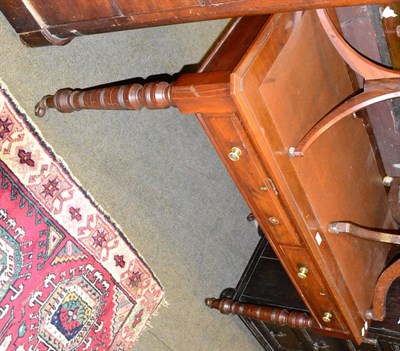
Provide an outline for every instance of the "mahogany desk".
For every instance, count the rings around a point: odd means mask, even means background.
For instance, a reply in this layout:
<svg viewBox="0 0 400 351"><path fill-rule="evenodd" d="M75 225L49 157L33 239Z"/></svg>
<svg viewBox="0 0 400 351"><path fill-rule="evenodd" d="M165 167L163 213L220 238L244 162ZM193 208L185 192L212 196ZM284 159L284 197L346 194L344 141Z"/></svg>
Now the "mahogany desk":
<svg viewBox="0 0 400 351"><path fill-rule="evenodd" d="M293 326L302 327L307 326L319 332L360 342L367 333L371 317L370 311L376 281L386 265L391 245L327 232L331 222L346 221L373 228L397 228L389 211L387 197L371 143L362 119L345 118L317 139L303 157L291 158L288 154L289 147L298 143L302 138L324 115L354 92L355 88L350 71L323 31L315 12L276 14L277 15L242 18L234 21L203 63L197 74L183 74L175 83L155 82L143 85L135 84L85 90L63 89L54 96L44 97L37 109L37 115L43 115L47 108L56 108L62 112L71 112L82 108L115 109L166 108L173 105L183 113L197 113L197 117L238 187L294 285L311 313L309 317L295 313L288 316L274 312L272 319L279 322L281 317Z"/></svg>
<svg viewBox="0 0 400 351"><path fill-rule="evenodd" d="M323 7L330 7L356 5L374 3L388 3L384 0L161 0L68 0L68 7L65 0L1 0L0 9L20 36L21 40L29 46L53 45L65 45L77 36L175 23L234 17L246 15L271 13Z"/></svg>

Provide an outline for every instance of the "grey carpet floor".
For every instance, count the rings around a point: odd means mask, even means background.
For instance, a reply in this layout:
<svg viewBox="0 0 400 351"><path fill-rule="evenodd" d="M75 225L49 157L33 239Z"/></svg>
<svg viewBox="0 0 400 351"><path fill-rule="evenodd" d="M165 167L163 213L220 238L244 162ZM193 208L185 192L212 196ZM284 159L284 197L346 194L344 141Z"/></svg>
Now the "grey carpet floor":
<svg viewBox="0 0 400 351"><path fill-rule="evenodd" d="M76 38L66 47L27 48L22 44L4 17L0 13L0 77L8 86L11 92L39 127L44 137L67 163L73 173L121 227L156 274L165 288L168 307L161 307L138 342L135 350L142 351L223 351L261 350L260 346L237 317L221 315L204 307L203 299L208 296L217 296L226 287L235 286L259 239L254 227L246 222L248 209L227 172L194 116L182 116L175 110L127 112L84 111L66 116L52 110L44 119L34 118L34 105L41 97L63 87L86 87L136 77L146 77L154 74L179 72L185 64L198 63L228 22L220 21L187 24Z"/></svg>

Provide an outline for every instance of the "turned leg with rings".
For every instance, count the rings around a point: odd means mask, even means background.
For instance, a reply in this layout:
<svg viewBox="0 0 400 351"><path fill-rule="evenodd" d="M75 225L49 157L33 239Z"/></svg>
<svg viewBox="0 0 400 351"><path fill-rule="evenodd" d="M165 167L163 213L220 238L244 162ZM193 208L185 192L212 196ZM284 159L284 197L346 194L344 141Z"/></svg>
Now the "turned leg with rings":
<svg viewBox="0 0 400 351"><path fill-rule="evenodd" d="M171 88L170 84L165 82L157 82L159 83L135 84L85 90L77 89L62 89L57 91L55 95L46 95L36 106L35 111L36 115L40 117L44 116L48 108L56 108L59 112L68 113L85 109L123 110L139 110L143 107L150 109L160 109L167 108L173 105L170 92Z"/></svg>
<svg viewBox="0 0 400 351"><path fill-rule="evenodd" d="M287 325L293 328L298 328L300 329L305 328L312 329L317 327L318 323L306 313L299 311L289 311L285 309L274 307L243 303L227 298L220 299L210 298L206 298L205 303L209 308L218 310L223 314L233 314L248 318L256 319L274 324L283 326Z"/></svg>
<svg viewBox="0 0 400 351"><path fill-rule="evenodd" d="M38 117L43 117L49 108L53 108L62 113L68 113L85 109L114 110L138 110L142 108L153 109L165 109L171 107L176 107L184 114L199 113L222 113L234 111L235 107L230 95L230 87L229 72L220 72L185 74L181 75L177 81L172 83L162 82L150 82L143 84L124 84L97 88L79 89L61 89L53 95L44 96L36 106L35 113Z"/></svg>

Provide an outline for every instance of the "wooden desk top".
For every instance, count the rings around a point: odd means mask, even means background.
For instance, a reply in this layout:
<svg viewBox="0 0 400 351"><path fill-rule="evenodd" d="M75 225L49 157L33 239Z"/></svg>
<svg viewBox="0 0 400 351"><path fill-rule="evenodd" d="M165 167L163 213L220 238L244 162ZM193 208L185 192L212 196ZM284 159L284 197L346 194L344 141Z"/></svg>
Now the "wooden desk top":
<svg viewBox="0 0 400 351"><path fill-rule="evenodd" d="M277 254L295 286L324 332L360 342L367 331L369 323L364 314L371 306L375 282L384 268L391 245L371 242L360 239L328 233L327 226L333 221L348 221L369 227L384 228L396 228L388 210L387 199L370 141L361 119L347 118L319 139L303 158L291 159L287 153L289 147L296 144L317 121L354 91L353 81L345 64L330 43L313 12L301 13L274 15L269 19L248 47L237 65L234 58L225 52L223 43L231 41L240 24L236 23L206 60L201 70L205 72L223 68L231 70L231 90L238 112L227 115L200 115L200 120ZM237 162L233 161L228 156L234 146L242 151ZM301 267L307 268L307 276L304 280L297 276Z"/></svg>

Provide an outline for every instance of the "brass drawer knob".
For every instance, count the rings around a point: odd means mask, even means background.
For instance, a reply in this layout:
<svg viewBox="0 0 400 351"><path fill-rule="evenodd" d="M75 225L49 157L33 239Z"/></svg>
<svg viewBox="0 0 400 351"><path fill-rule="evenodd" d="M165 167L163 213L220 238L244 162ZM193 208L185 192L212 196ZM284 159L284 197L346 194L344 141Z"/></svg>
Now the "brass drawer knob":
<svg viewBox="0 0 400 351"><path fill-rule="evenodd" d="M303 267L300 267L298 272L297 275L300 279L305 279L307 278L308 270L306 267L302 266Z"/></svg>
<svg viewBox="0 0 400 351"><path fill-rule="evenodd" d="M331 318L333 317L331 313L329 312L325 312L322 318L322 320L326 323L327 323L331 322Z"/></svg>
<svg viewBox="0 0 400 351"><path fill-rule="evenodd" d="M228 155L229 159L233 161L239 161L241 153L242 153L240 148L236 147L233 147Z"/></svg>
<svg viewBox="0 0 400 351"><path fill-rule="evenodd" d="M280 223L278 218L274 217L269 217L268 219L270 223L274 225L278 225Z"/></svg>

